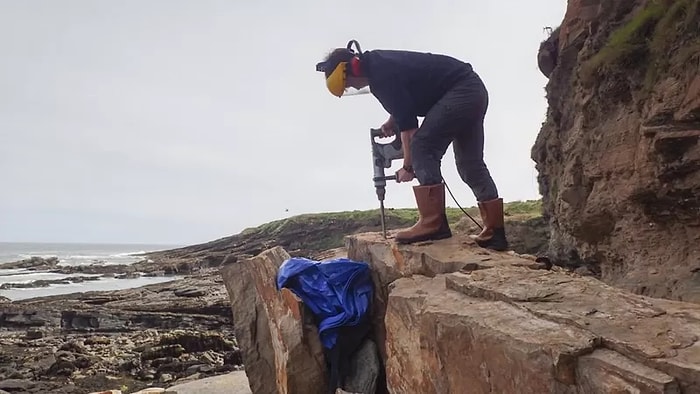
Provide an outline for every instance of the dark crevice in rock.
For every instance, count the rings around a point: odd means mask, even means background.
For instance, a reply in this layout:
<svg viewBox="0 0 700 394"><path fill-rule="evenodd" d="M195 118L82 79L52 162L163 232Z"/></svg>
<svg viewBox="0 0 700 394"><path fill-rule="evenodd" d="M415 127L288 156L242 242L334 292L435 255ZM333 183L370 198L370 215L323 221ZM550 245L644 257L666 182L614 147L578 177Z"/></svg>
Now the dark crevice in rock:
<svg viewBox="0 0 700 394"><path fill-rule="evenodd" d="M674 136L658 138L655 142L654 147L656 152L657 152L661 155L664 162L672 162L680 160L687 152L696 146L700 137L697 135L692 135L690 136Z"/></svg>

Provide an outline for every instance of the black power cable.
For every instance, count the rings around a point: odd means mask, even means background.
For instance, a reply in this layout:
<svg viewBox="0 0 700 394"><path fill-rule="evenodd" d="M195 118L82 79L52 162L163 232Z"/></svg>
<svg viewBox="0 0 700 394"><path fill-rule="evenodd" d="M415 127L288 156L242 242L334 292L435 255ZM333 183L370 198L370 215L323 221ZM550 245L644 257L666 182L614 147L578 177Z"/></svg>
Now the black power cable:
<svg viewBox="0 0 700 394"><path fill-rule="evenodd" d="M443 176L442 180L450 195L457 205L467 217L468 217L478 226L480 230L483 230L483 228L472 216L468 214L464 208L463 209L452 193Z"/></svg>

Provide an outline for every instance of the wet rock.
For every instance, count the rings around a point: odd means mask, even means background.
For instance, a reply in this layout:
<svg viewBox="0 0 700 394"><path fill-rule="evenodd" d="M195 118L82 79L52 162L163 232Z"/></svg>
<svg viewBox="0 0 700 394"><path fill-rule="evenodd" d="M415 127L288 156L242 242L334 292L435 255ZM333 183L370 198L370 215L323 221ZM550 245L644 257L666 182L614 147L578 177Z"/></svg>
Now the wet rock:
<svg viewBox="0 0 700 394"><path fill-rule="evenodd" d="M152 360L167 357L178 357L186 352L184 348L180 344L171 345L157 346L144 350L141 356L141 360Z"/></svg>
<svg viewBox="0 0 700 394"><path fill-rule="evenodd" d="M84 344L89 346L98 345L107 345L111 343L111 339L107 337L103 336L91 336L87 338L86 338L84 342Z"/></svg>
<svg viewBox="0 0 700 394"><path fill-rule="evenodd" d="M7 331L0 338L0 379L30 380L36 383L32 391L62 394L90 392L103 387L120 387L123 383L132 391L152 384L168 373L174 381L184 378L188 369L198 364L197 373L203 376L224 373L240 365L240 355L231 324L231 310L227 303L225 288L219 279L210 275L166 284L151 285L142 288L105 292L93 292L23 300L0 307L1 323ZM178 297L173 293L180 288L207 288L207 295L200 297ZM28 340L26 334L37 336L32 330L40 330L44 334L39 338ZM239 361L237 365L224 365L227 354L230 359Z"/></svg>
<svg viewBox="0 0 700 394"><path fill-rule="evenodd" d="M0 327L14 328L31 327L40 327L50 325L58 321L59 317L55 314L48 311L34 310L18 310L16 306L8 307L4 310L0 306Z"/></svg>
<svg viewBox="0 0 700 394"><path fill-rule="evenodd" d="M191 288L186 288L188 289L180 289L175 291L174 294L179 297L199 297L204 295L207 293L203 290Z"/></svg>
<svg viewBox="0 0 700 394"><path fill-rule="evenodd" d="M3 379L21 379L22 377L20 373L14 368L10 366L0 366L0 380Z"/></svg>
<svg viewBox="0 0 700 394"><path fill-rule="evenodd" d="M185 371L185 375L190 376L188 375L192 375L196 373L199 373L201 369L205 368L207 366L204 364L197 364L195 365L189 366Z"/></svg>
<svg viewBox="0 0 700 394"><path fill-rule="evenodd" d="M139 379L143 380L144 381L154 381L157 371L153 369L144 369L140 371L138 375Z"/></svg>
<svg viewBox="0 0 700 394"><path fill-rule="evenodd" d="M77 341L73 340L75 341L70 341L63 344L59 349L60 350L67 351L69 352L82 354L86 353L86 349L84 344L80 341Z"/></svg>
<svg viewBox="0 0 700 394"><path fill-rule="evenodd" d="M52 376L71 376L73 372L77 369L76 365L71 361L63 359L56 361L49 369L47 372L47 375Z"/></svg>
<svg viewBox="0 0 700 394"><path fill-rule="evenodd" d="M119 331L125 329L125 322L116 315L112 314L97 312L67 311L63 311L61 315L61 325L65 330L84 331Z"/></svg>
<svg viewBox="0 0 700 394"><path fill-rule="evenodd" d="M47 270L58 266L59 262L58 258L54 257L44 258L35 256L30 258L14 262L0 264L0 269L19 269L42 270Z"/></svg>
<svg viewBox="0 0 700 394"><path fill-rule="evenodd" d="M183 347L187 353L200 352L210 350L221 351L236 350L235 342L224 338L220 334L216 333L187 331L181 330L176 330L163 335L160 340L160 345L170 345L177 344Z"/></svg>
<svg viewBox="0 0 700 394"><path fill-rule="evenodd" d="M74 363L75 366L80 369L84 369L88 368L92 365L92 361L90 357L84 356L82 355L77 357Z"/></svg>
<svg viewBox="0 0 700 394"><path fill-rule="evenodd" d="M27 391L35 387L37 384L29 380L23 379L6 379L1 381L0 382L0 390L11 391L9 392L20 391Z"/></svg>
<svg viewBox="0 0 700 394"><path fill-rule="evenodd" d="M135 267L131 265L122 265L124 264L117 265L91 264L89 265L81 265L60 267L52 271L55 272L65 274L73 274L78 273L94 275L102 275L102 277L114 277L118 274L124 274L131 273L136 271Z"/></svg>
<svg viewBox="0 0 700 394"><path fill-rule="evenodd" d="M120 274L115 275L115 278L118 279L136 279L140 277L141 277L141 273L137 272L130 272L126 273Z"/></svg>
<svg viewBox="0 0 700 394"><path fill-rule="evenodd" d="M163 270L155 270L157 271L149 272L144 274L145 277L156 277L165 276L165 271Z"/></svg>
<svg viewBox="0 0 700 394"><path fill-rule="evenodd" d="M28 340L33 340L43 338L44 334L42 330L36 329L29 329L31 330L27 330L25 337Z"/></svg>
<svg viewBox="0 0 700 394"><path fill-rule="evenodd" d="M32 288L49 287L49 286L66 284L75 283L81 283L87 281L94 281L99 280L99 277L73 276L60 279L42 280L38 280L27 282L10 282L4 283L0 285L0 289L27 288Z"/></svg>

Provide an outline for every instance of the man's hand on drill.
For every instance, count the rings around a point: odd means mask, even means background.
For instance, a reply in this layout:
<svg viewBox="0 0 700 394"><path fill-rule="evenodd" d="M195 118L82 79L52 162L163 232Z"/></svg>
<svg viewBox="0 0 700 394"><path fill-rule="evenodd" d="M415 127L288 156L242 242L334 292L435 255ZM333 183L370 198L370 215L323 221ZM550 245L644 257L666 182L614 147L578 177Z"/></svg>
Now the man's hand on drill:
<svg viewBox="0 0 700 394"><path fill-rule="evenodd" d="M382 137L389 137L393 135L394 135L394 129L395 125L393 120L394 119L390 117L381 127L382 133Z"/></svg>
<svg viewBox="0 0 700 394"><path fill-rule="evenodd" d="M396 173L396 181L400 183L401 182L409 182L415 178L414 172L406 170L405 168L400 168Z"/></svg>

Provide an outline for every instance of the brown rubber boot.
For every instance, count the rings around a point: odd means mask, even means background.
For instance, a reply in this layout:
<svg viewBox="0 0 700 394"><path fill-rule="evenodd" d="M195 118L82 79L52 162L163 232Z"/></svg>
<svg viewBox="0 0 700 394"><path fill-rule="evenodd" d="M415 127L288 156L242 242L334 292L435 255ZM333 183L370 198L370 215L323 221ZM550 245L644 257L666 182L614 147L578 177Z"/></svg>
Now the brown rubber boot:
<svg viewBox="0 0 700 394"><path fill-rule="evenodd" d="M508 249L508 244L505 233L504 225L503 202L502 198L492 200L478 203L480 210L483 223L483 228L480 234L469 236L481 247L492 249L498 251L504 251Z"/></svg>
<svg viewBox="0 0 700 394"><path fill-rule="evenodd" d="M477 239L484 240L490 238L491 234L491 229L487 226L488 220L488 213L485 208L483 202L478 202L478 206L480 211L480 215L482 222L483 227L481 232L477 235L470 235L470 239L471 238L475 240Z"/></svg>
<svg viewBox="0 0 700 394"><path fill-rule="evenodd" d="M397 243L404 244L430 240L436 240L448 238L452 236L446 216L445 211L445 185L441 184L421 186L414 186L413 189L419 213L419 219L417 223L408 229L398 232L395 238Z"/></svg>

